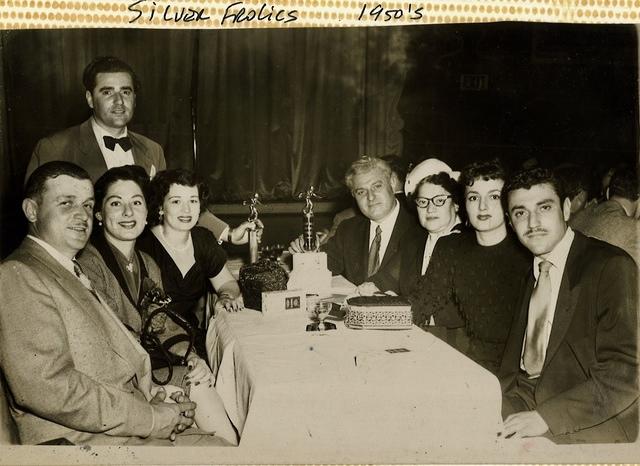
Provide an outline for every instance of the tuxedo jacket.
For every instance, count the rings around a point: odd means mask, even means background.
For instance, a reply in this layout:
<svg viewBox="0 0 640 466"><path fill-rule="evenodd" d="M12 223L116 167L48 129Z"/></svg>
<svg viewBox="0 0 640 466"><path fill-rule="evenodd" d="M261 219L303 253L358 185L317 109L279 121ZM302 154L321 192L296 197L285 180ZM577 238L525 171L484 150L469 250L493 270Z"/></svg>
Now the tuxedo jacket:
<svg viewBox="0 0 640 466"><path fill-rule="evenodd" d="M382 291L392 290L398 294L400 290L401 253L406 244L416 242L418 238L424 238L424 232L417 222L416 218L404 209L400 208L389 242L384 255L381 260L379 269L371 278L367 277L369 246L369 240L370 220L364 216L358 215L342 222L339 226L335 234L326 244L323 249L327 254L328 267L334 275L342 275L356 286L370 280Z"/></svg>
<svg viewBox="0 0 640 466"><path fill-rule="evenodd" d="M621 249L575 232L575 237L570 249L562 278L545 361L534 391L536 409L549 427L549 437L558 443L590 442L628 442L636 439L638 428L637 400L638 396L637 324L638 302L638 270L633 260ZM527 324L528 307L534 284L532 271L523 287L522 298L515 316L507 342L499 376L504 395L507 396L518 389L516 381L519 372L522 347Z"/></svg>
<svg viewBox="0 0 640 466"><path fill-rule="evenodd" d="M46 162L58 160L73 162L86 170L94 182L108 169L99 146L90 119L77 126L71 127L40 140L34 150L27 168L25 179L38 167ZM131 131L127 131L132 144L132 151L135 164L141 166L152 176L159 171L167 169L162 147L157 143L146 137Z"/></svg>
<svg viewBox="0 0 640 466"><path fill-rule="evenodd" d="M0 315L0 366L6 378L12 415L18 427L22 444L34 444L63 437L76 444L124 444L132 437L148 437L153 428L154 418L150 392L151 383L149 358L132 341L116 317L110 316L92 293L70 272L61 265L33 240L26 238L17 250L0 265L0 297L2 304Z"/></svg>

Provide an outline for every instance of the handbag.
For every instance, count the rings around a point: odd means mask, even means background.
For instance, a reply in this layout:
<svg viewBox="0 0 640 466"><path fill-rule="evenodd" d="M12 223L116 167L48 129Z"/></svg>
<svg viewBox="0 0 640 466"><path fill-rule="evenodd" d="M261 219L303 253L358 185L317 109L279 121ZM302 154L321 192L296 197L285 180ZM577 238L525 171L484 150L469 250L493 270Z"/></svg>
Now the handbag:
<svg viewBox="0 0 640 466"><path fill-rule="evenodd" d="M152 371L152 381L158 385L165 385L172 379L174 366L187 366L187 358L194 348L196 335L196 331L187 320L168 308L168 303L159 307L148 314L143 324L140 337L141 344L148 353L150 358L152 370L165 368L167 369L167 375L166 379L158 379ZM154 332L152 327L153 319L160 314L164 314L184 330L184 334L175 335L163 341L160 340L158 333ZM183 356L172 353L171 348L178 343L187 341L189 343L188 347Z"/></svg>

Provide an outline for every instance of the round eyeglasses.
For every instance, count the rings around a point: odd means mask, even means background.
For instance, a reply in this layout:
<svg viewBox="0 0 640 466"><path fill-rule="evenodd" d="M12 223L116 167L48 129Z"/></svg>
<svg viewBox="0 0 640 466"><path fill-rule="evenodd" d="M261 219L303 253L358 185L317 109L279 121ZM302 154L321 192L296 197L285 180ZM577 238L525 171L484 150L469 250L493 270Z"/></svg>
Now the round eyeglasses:
<svg viewBox="0 0 640 466"><path fill-rule="evenodd" d="M423 197L416 197L414 201L418 208L427 208L430 202L435 206L440 207L444 205L448 199L452 197L451 195L447 195L441 194L443 195L438 195L431 198Z"/></svg>

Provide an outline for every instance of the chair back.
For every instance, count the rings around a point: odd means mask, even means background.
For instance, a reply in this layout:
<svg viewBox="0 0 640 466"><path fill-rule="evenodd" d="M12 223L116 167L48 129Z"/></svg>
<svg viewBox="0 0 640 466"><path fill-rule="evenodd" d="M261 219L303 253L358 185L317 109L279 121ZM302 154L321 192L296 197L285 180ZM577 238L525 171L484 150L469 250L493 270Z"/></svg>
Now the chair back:
<svg viewBox="0 0 640 466"><path fill-rule="evenodd" d="M16 425L11 415L8 401L7 386L2 370L0 370L0 445L16 445L20 444L18 430Z"/></svg>

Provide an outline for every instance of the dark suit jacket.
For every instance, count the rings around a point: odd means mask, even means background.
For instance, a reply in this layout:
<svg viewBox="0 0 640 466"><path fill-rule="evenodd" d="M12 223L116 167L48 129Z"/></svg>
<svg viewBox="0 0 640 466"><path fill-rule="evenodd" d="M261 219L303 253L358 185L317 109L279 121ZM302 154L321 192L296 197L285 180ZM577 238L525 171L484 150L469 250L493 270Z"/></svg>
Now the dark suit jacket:
<svg viewBox="0 0 640 466"><path fill-rule="evenodd" d="M342 222L339 226L335 234L325 245L322 249L328 254L328 267L334 275L342 275L355 285L359 285L367 281L372 281L382 291L392 290L399 293L399 285L401 262L401 252L406 243L415 242L417 238L424 238L424 230L418 225L417 220L404 209L400 208L396 222L378 272L369 280L367 274L369 243L369 232L370 220L364 216L358 215Z"/></svg>
<svg viewBox="0 0 640 466"><path fill-rule="evenodd" d="M536 409L549 426L549 437L559 443L590 442L628 442L636 439L638 428L637 400L638 396L637 326L638 296L637 268L632 259L620 249L576 232L564 270L544 365L535 389ZM521 352L527 323L528 306L534 283L532 271L524 287L522 298L514 319L507 342L499 376L505 397L517 390L516 379L519 372Z"/></svg>
<svg viewBox="0 0 640 466"><path fill-rule="evenodd" d="M60 160L72 162L82 167L87 171L94 182L108 169L94 134L90 119L81 124L64 130L42 139L38 142L34 150L26 172L25 181L38 166L50 161ZM157 143L146 137L128 130L128 135L131 140L133 156L136 165L142 166L151 175L167 168L162 147Z"/></svg>

